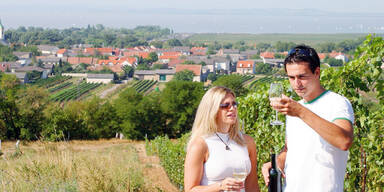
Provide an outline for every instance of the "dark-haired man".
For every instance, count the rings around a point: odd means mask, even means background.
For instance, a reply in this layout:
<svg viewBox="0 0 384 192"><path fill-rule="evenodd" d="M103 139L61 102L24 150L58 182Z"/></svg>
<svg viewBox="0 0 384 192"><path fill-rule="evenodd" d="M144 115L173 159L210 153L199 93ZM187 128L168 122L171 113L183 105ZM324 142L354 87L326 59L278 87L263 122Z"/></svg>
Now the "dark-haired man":
<svg viewBox="0 0 384 192"><path fill-rule="evenodd" d="M316 52L313 48L302 45L294 48L289 52L284 62L284 66L292 89L302 98L298 103L289 97L283 96L280 103L270 103L275 110L287 115L286 126L286 140L285 145L277 160L279 168L285 172L285 183L284 192L301 191L321 192L328 191L332 191L343 192L344 178L348 156L348 152L353 140L353 126L354 116L352 107L349 101L344 97L338 94L323 88L320 83L320 61ZM269 181L269 170L271 167L271 162L263 164L262 173L267 184Z"/></svg>

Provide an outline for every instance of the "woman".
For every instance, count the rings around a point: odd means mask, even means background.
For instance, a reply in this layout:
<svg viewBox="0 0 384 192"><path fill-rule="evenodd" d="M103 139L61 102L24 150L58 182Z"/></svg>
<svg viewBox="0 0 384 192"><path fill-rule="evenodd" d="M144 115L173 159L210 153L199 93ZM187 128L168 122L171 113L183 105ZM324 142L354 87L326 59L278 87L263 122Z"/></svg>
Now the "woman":
<svg viewBox="0 0 384 192"><path fill-rule="evenodd" d="M202 99L198 108L192 130L191 138L188 144L185 162L184 177L185 192L194 191L259 191L257 172L256 147L252 137L241 133L237 116L237 103L235 100L235 94L229 89L225 87L213 87L206 92ZM233 178L233 171L241 166L246 167L246 177L245 182Z"/></svg>

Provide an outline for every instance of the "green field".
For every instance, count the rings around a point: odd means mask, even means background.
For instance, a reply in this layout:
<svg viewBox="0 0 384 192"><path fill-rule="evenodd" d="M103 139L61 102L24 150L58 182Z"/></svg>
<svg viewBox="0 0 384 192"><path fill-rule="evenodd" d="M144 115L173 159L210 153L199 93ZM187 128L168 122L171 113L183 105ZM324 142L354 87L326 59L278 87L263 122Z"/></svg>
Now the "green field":
<svg viewBox="0 0 384 192"><path fill-rule="evenodd" d="M354 33L348 34L279 34L242 34L220 33L204 33L200 34L195 34L188 38L191 42L211 42L215 41L220 42L231 42L231 43L239 41L244 41L248 44L261 43L261 42L266 43L274 43L278 41L286 42L303 43L312 45L314 44L326 42L333 42L337 43L346 40L355 40L361 37L365 37L367 34ZM383 36L384 34L380 34L378 35Z"/></svg>

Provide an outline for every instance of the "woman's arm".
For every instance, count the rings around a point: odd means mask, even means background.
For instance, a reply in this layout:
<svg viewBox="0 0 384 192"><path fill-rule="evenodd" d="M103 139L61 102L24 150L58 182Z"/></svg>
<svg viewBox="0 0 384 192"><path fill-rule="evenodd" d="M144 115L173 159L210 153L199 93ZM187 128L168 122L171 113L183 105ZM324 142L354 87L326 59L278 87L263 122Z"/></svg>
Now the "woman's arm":
<svg viewBox="0 0 384 192"><path fill-rule="evenodd" d="M186 192L199 191L220 191L221 189L220 183L214 184L207 186L200 186L200 182L202 178L203 174L203 166L208 156L208 148L205 142L202 138L198 138L192 141L188 147L186 156L185 160L184 171L184 187Z"/></svg>
<svg viewBox="0 0 384 192"><path fill-rule="evenodd" d="M247 135L244 135L245 141L246 141L248 150L249 156L251 163L251 171L249 175L247 177L245 181L245 190L248 192L253 192L253 191L257 192L261 191L259 189L258 181L257 168L257 155L256 146L254 141L253 138Z"/></svg>

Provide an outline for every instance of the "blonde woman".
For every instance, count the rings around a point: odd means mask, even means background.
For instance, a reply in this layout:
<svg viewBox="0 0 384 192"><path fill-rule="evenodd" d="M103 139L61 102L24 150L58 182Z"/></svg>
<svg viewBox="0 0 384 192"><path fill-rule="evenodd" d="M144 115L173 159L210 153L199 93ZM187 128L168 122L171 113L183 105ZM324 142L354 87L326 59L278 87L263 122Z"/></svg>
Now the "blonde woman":
<svg viewBox="0 0 384 192"><path fill-rule="evenodd" d="M259 191L257 172L256 147L253 138L240 132L239 123L237 115L237 103L235 99L235 94L229 89L225 87L213 87L206 92L202 99L198 108L192 130L191 138L188 144L185 162L184 177L185 192L200 191L214 192L223 191ZM233 171L244 166L246 175L245 181L233 178Z"/></svg>

